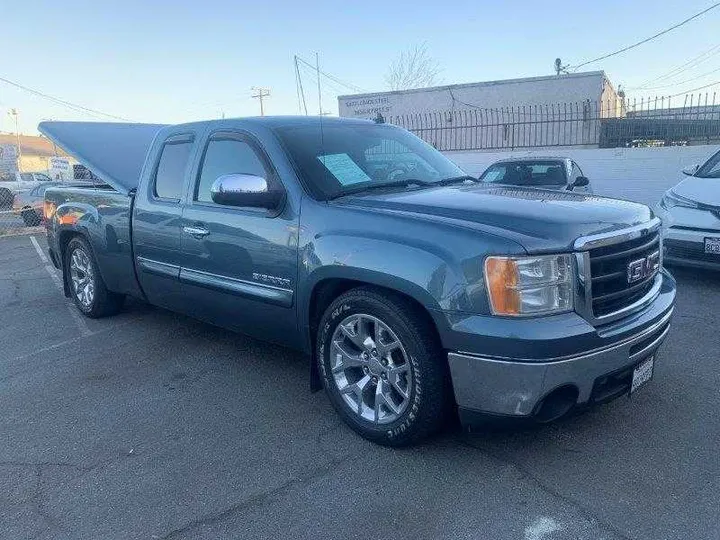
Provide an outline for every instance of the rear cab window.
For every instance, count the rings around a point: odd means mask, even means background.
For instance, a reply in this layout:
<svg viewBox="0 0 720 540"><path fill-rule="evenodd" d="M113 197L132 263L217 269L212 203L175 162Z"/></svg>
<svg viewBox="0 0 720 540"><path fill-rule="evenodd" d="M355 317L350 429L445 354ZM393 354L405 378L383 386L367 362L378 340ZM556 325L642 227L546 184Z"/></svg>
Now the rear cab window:
<svg viewBox="0 0 720 540"><path fill-rule="evenodd" d="M153 194L156 198L171 201L179 201L182 195L185 177L193 145L193 137L185 135L180 136L173 136L167 139L162 148L155 172L153 186Z"/></svg>

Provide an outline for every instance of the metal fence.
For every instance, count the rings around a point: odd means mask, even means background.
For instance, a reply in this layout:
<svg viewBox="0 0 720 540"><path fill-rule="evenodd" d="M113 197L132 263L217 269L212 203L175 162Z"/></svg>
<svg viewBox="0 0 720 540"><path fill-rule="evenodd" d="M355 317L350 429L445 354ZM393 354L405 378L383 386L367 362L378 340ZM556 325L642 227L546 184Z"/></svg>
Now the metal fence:
<svg viewBox="0 0 720 540"><path fill-rule="evenodd" d="M720 143L720 103L716 103L716 93L669 98L662 97L637 100L588 101L541 105L523 105L490 109L474 108L390 116L387 121L408 129L440 150L518 149L523 148L569 146L613 148L611 147L711 144Z"/></svg>
<svg viewBox="0 0 720 540"><path fill-rule="evenodd" d="M30 201L29 192L25 190L21 191L5 186L0 181L0 237L27 233L38 232L42 231L42 202L40 198L38 201Z"/></svg>

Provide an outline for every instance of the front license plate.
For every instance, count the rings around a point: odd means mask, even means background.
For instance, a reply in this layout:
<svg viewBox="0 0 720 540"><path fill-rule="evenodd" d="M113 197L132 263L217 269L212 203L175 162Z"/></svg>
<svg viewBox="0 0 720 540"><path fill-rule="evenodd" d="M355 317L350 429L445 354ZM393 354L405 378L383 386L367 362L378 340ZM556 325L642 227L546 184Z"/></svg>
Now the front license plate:
<svg viewBox="0 0 720 540"><path fill-rule="evenodd" d="M649 381L653 377L654 361L654 355L653 355L639 363L635 368L633 372L632 382L630 392L631 395L640 387Z"/></svg>
<svg viewBox="0 0 720 540"><path fill-rule="evenodd" d="M711 254L720 255L720 237L706 237L704 240L704 250L706 254Z"/></svg>

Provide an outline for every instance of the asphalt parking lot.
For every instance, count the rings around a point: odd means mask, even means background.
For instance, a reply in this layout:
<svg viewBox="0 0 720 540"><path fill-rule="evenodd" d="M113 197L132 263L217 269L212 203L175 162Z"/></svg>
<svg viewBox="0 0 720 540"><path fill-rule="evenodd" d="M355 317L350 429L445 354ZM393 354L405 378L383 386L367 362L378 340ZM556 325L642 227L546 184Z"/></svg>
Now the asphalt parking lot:
<svg viewBox="0 0 720 540"><path fill-rule="evenodd" d="M676 270L679 287L678 305L671 333L660 354L653 382L637 394L549 426L527 430L464 434L452 429L423 446L401 450L378 447L358 437L341 423L323 394L309 393L306 361L300 355L137 302L129 302L122 315L95 321L79 318L58 289L58 279L27 236L0 239L0 538L158 539L283 538L628 539L720 538L720 461L717 444L720 439L720 337L717 306L720 295L720 275Z"/></svg>

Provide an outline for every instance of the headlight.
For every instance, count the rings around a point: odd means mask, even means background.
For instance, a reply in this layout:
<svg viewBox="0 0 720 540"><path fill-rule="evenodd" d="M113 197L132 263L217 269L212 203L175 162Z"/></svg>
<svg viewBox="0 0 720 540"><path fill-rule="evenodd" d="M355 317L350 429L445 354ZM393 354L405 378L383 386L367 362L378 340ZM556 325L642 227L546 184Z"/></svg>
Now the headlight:
<svg viewBox="0 0 720 540"><path fill-rule="evenodd" d="M677 206L681 207L697 209L699 204L696 202L676 194L672 190L668 190L660 201L660 206L666 210L670 210L672 208Z"/></svg>
<svg viewBox="0 0 720 540"><path fill-rule="evenodd" d="M485 276L490 303L493 314L512 316L545 315L571 311L573 307L573 269L571 256L567 254L559 255L523 257L508 257L490 256L485 261Z"/></svg>

